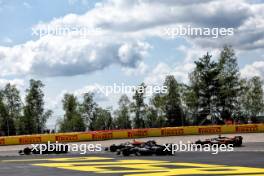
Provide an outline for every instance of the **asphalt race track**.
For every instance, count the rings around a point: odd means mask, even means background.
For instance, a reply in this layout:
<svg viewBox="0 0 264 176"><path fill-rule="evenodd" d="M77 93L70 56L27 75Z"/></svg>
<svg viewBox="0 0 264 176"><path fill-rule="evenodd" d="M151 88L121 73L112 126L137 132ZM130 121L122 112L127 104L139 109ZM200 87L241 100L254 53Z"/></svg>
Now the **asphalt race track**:
<svg viewBox="0 0 264 176"><path fill-rule="evenodd" d="M149 175L154 176L189 175L200 175L243 176L249 175L252 176L264 176L264 137L263 133L256 133L252 134L236 134L243 136L244 140L243 146L237 148L232 152L221 152L215 155L208 152L178 152L173 156L150 156L146 157L140 156L131 156L129 157L119 156L114 153L104 151L95 153L91 152L85 155L81 155L78 153L74 153L54 155L41 155L19 156L17 151L27 146L0 146L0 176L88 176L103 176L116 175L139 176L145 176ZM186 142L213 137L217 135L194 136L174 136L166 137L144 138L139 139L140 141L155 140L161 145L168 142L176 143L180 141ZM104 147L114 144L118 144L122 142L131 141L128 139L120 140L93 141L85 142L80 142L77 144L88 143L100 143ZM232 133L224 136L233 137Z"/></svg>
<svg viewBox="0 0 264 176"><path fill-rule="evenodd" d="M86 175L93 176L125 175L130 176L147 176L145 175L158 176L185 175L191 176L200 175L242 176L247 175L264 176L264 142L259 143L245 143L245 146L237 149L233 152L223 152L215 155L205 152L191 152L177 153L173 156L149 156L145 157L141 156L132 156L128 157L118 156L113 153L105 152L84 155L76 154L51 155L11 156L0 156L0 176L82 176Z"/></svg>

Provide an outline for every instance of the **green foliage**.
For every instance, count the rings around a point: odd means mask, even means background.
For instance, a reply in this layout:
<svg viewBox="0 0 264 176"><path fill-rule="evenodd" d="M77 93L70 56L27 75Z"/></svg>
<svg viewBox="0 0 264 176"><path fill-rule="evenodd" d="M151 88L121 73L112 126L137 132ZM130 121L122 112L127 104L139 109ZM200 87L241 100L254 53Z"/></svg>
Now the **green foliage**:
<svg viewBox="0 0 264 176"><path fill-rule="evenodd" d="M95 115L95 111L98 106L94 101L93 98L93 94L91 93L85 93L83 96L83 103L82 101L81 106L80 108L82 116L85 122L86 128L92 130L94 129L92 128L94 128L92 124L94 124L94 122L96 119Z"/></svg>
<svg viewBox="0 0 264 176"><path fill-rule="evenodd" d="M192 113L198 115L197 123L200 124L206 121L206 118L209 114L212 118L210 123L223 123L224 120L230 120L244 117L249 115L251 116L255 116L263 111L263 95L262 84L259 78L253 78L249 81L243 80L240 77L237 61L234 50L229 46L225 46L221 52L218 62L212 60L209 54L206 55L195 62L196 67L190 75L190 80L191 84L184 90L183 99L188 110Z"/></svg>
<svg viewBox="0 0 264 176"><path fill-rule="evenodd" d="M24 111L24 115L21 119L21 125L22 125L21 129L22 133L26 134L43 133L45 126L47 120L50 116L52 114L50 110L46 112L45 113L44 106L44 94L42 88L43 90L44 84L39 80L35 80L31 79L30 81L30 85L29 89L26 90L27 93L25 102Z"/></svg>
<svg viewBox="0 0 264 176"><path fill-rule="evenodd" d="M187 122L191 124L194 124L196 119L199 106L198 98L198 94L196 94L192 86L182 85L181 87L182 99L182 103L183 109L186 119Z"/></svg>
<svg viewBox="0 0 264 176"><path fill-rule="evenodd" d="M244 114L248 117L255 119L258 114L264 111L264 97L263 88L262 90L263 83L260 78L256 76L244 82L244 87L242 96L241 101L242 101L242 105L244 112Z"/></svg>
<svg viewBox="0 0 264 176"><path fill-rule="evenodd" d="M166 100L164 95L162 94L154 94L152 98L151 100L150 98L150 104L156 108L154 109L156 109L159 116L163 116L164 115L165 107L165 100Z"/></svg>
<svg viewBox="0 0 264 176"><path fill-rule="evenodd" d="M9 126L9 122L10 122L8 118L7 119L8 115L7 109L3 101L3 94L4 93L0 92L0 136L3 135L9 135L9 130L10 132Z"/></svg>
<svg viewBox="0 0 264 176"><path fill-rule="evenodd" d="M112 125L113 123L112 119L111 114L108 110L98 107L98 109L97 107L95 113L94 117L95 115L95 119L91 124L91 126L90 126L92 130L108 130L112 129Z"/></svg>
<svg viewBox="0 0 264 176"><path fill-rule="evenodd" d="M195 65L196 65L195 69L191 74L190 78L192 90L194 91L190 93L193 93L195 98L194 97L195 102L191 102L194 106L198 102L197 123L202 123L202 122L207 115L214 113L217 111L216 100L217 102L217 97L219 90L219 83L218 76L220 72L220 70L217 63L216 62L212 60L212 56L207 53L206 55L205 55L197 61L195 61ZM199 100L196 102L196 98Z"/></svg>
<svg viewBox="0 0 264 176"><path fill-rule="evenodd" d="M22 103L21 101L19 92L15 86L8 83L5 87L1 94L2 94L2 109L1 111L3 123L2 128L5 132L5 135L14 135L18 133L19 131L17 130L18 128L20 117L21 117Z"/></svg>
<svg viewBox="0 0 264 176"><path fill-rule="evenodd" d="M144 128L145 126L144 117L145 119L146 111L146 105L144 101L145 97L145 90L146 86L143 82L136 91L135 89L135 93L133 97L134 102L132 102L131 106L131 110L135 115L133 121L133 127L136 128Z"/></svg>
<svg viewBox="0 0 264 176"><path fill-rule="evenodd" d="M218 76L219 84L219 92L217 96L218 100L217 105L221 115L222 120L223 119L232 119L235 113L236 114L238 110L237 108L239 103L238 101L240 92L241 92L240 81L239 69L237 63L237 58L236 58L234 50L232 48L225 46L220 55L219 64L220 72Z"/></svg>
<svg viewBox="0 0 264 176"><path fill-rule="evenodd" d="M184 125L184 116L183 112L181 99L180 92L180 86L174 77L175 76L170 75L166 77L164 85L167 86L167 93L164 97L164 107L166 116L168 121L168 125L171 126L179 126Z"/></svg>
<svg viewBox="0 0 264 176"><path fill-rule="evenodd" d="M59 122L61 132L71 132L84 131L87 129L92 131L95 130L107 130L112 129L112 123L113 125L111 114L109 111L98 106L93 100L93 94L87 93L83 95L83 102L80 103L77 98L77 97L72 94L65 94L63 100L62 100L64 112L65 112L64 118Z"/></svg>
<svg viewBox="0 0 264 176"><path fill-rule="evenodd" d="M145 124L147 128L157 128L166 126L166 120L164 116L158 114L158 110L156 108L152 107L148 107L146 113Z"/></svg>
<svg viewBox="0 0 264 176"><path fill-rule="evenodd" d="M79 110L79 104L77 98L72 94L65 94L63 100L62 99L63 108L64 112L65 110L65 114L63 119L60 123L60 131L63 132L72 132L85 131L85 126L84 121Z"/></svg>
<svg viewBox="0 0 264 176"><path fill-rule="evenodd" d="M119 109L114 112L116 113L114 113L116 117L114 120L114 128L119 129L129 129L133 126L131 126L130 113L130 106L129 108L130 103L129 99L126 95L122 95L119 100Z"/></svg>
<svg viewBox="0 0 264 176"><path fill-rule="evenodd" d="M212 56L208 53L196 61L194 70L189 75L190 80L188 85L178 83L174 76L170 75L166 77L164 84L167 88L167 93L154 94L149 100L149 104L145 103L145 95L146 85L142 83L132 97L132 103L126 95L122 95L118 103L119 107L114 113L114 119L110 110L100 107L94 100L94 94L85 92L80 103L77 97L72 94L65 94L62 101L64 113L63 117L59 122L60 132L67 132L91 130L125 129L136 128L151 128L169 126L178 126L192 124L220 124L227 120L234 120L246 123L250 120L253 122L258 122L257 116L264 112L264 102L263 83L260 77L254 77L248 80L240 78L239 70L234 50L229 46L225 46L221 52L218 60L212 59ZM44 110L44 85L41 81L31 79L29 88L26 91L25 104L23 105L18 89L15 86L8 84L0 92L0 135L31 134L44 132L47 119L52 115L52 110Z"/></svg>
<svg viewBox="0 0 264 176"><path fill-rule="evenodd" d="M17 89L15 85L11 85L10 83L6 84L3 90L0 91L0 133L4 133L2 135L30 134L37 133L43 133L47 119L53 114L51 110L44 111L44 94L42 90L44 86L41 81L30 80L30 86L28 90L27 88L26 94L25 103L24 107L21 99L19 90Z"/></svg>

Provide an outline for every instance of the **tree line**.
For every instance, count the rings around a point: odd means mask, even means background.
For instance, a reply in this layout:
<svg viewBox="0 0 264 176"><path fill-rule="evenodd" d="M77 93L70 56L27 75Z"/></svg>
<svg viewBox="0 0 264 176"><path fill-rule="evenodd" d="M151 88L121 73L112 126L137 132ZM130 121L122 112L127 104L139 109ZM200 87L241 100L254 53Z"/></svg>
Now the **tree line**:
<svg viewBox="0 0 264 176"><path fill-rule="evenodd" d="M0 91L0 135L7 135L28 134L32 134L43 133L46 129L45 127L47 119L52 115L52 110L44 110L44 95L43 90L44 84L40 81L31 79L29 87L26 91L26 95L24 103L21 98L20 93L16 86L9 83Z"/></svg>
<svg viewBox="0 0 264 176"><path fill-rule="evenodd" d="M249 79L245 79L241 78L237 62L237 58L233 49L229 46L225 46L222 50L219 56L215 59L208 53L194 61L195 67L189 75L189 83L185 84L178 82L173 75L168 75L165 79L164 84L167 88L166 93L153 94L151 98L146 98L145 90L146 86L143 82L140 87L144 89L136 89L131 99L125 94L121 96L118 102L119 107L114 111L100 107L94 100L94 94L89 92L82 95L81 99L70 93L66 93L63 98L62 103L64 114L58 121L59 132L67 132L93 130L127 129L134 128L149 128L169 126L200 125L214 124L237 123L259 122L258 115L264 112L264 95L262 87L263 83L260 77L256 76ZM18 89L13 85L8 84L0 92L0 125L3 135L26 134L45 133L47 119L52 115L52 110L44 110L44 95L43 90L44 84L38 80L30 80L30 85L26 92L25 102L22 103Z"/></svg>
<svg viewBox="0 0 264 176"><path fill-rule="evenodd" d="M63 101L63 106L65 113L64 118L59 121L61 132L72 131L97 130L143 128L148 128L170 126L199 125L235 123L246 123L250 122L257 123L259 119L256 117L264 111L264 95L262 87L263 85L261 78L256 76L250 79L242 79L240 75L236 56L234 50L229 46L225 46L216 60L212 59L211 55L207 53L202 57L195 61L195 68L189 75L189 84L179 83L173 75L168 75L165 80L164 84L167 88L167 92L153 95L150 99L146 99L144 90L136 90L130 101L127 95L122 95L118 103L119 105L118 109L111 113L110 110L104 109L94 102L92 93L85 93L80 103L73 94L65 94ZM145 87L144 82L138 87Z"/></svg>

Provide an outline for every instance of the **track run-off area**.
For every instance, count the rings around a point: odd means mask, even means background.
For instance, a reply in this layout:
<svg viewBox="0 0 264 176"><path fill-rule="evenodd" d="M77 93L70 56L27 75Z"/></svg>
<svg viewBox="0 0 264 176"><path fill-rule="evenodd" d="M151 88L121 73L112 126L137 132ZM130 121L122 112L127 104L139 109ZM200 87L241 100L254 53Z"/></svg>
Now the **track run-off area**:
<svg viewBox="0 0 264 176"><path fill-rule="evenodd" d="M227 176L236 175L264 175L264 168L263 163L264 153L256 152L235 152L233 153L222 153L217 155L213 155L208 153L180 153L173 156L161 156L135 157L133 156L129 157L117 156L113 154L101 154L85 156L67 155L69 156L42 156L34 157L30 156L16 157L12 157L1 160L0 165L0 176L39 176L48 175L57 176L61 175L65 176L96 175L116 175L139 176L147 175L160 176L185 175L223 175Z"/></svg>
<svg viewBox="0 0 264 176"><path fill-rule="evenodd" d="M84 155L80 155L79 153L74 153L54 155L40 155L18 156L17 151L26 146L0 146L0 176L84 176L82 175L97 176L123 175L132 176L144 176L148 175L155 176L162 176L183 175L187 176L200 175L240 176L249 175L264 176L264 134L262 133L249 134L235 134L244 136L244 142L242 147L236 148L234 152L221 152L215 155L208 152L179 152L172 156L131 156L127 157L121 156L105 151L93 153L88 153ZM137 139L144 141L153 139L160 143L170 142L175 143L180 140L184 142L213 137L217 135L207 135L205 136L185 136L165 137L145 138ZM121 140L113 140L86 142L89 143L100 143L104 146L109 146L110 144L128 141L130 139L125 139ZM235 136L230 134L225 136Z"/></svg>

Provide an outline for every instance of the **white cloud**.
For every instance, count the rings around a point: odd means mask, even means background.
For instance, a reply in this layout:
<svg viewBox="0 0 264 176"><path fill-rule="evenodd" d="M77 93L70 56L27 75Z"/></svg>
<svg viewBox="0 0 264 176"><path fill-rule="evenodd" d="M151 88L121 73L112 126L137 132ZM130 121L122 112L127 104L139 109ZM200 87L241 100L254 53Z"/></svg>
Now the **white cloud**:
<svg viewBox="0 0 264 176"><path fill-rule="evenodd" d="M93 93L94 95L94 99L96 102L100 102L109 101L109 97L104 94L104 92L102 92L102 90L104 86L100 84L95 83L95 84L88 85L74 91L73 92L74 95L80 98L86 93Z"/></svg>
<svg viewBox="0 0 264 176"><path fill-rule="evenodd" d="M189 74L194 68L194 64L192 63L187 63L179 64L175 66L171 66L164 63L160 63L156 65L156 66L147 76L144 81L147 85L161 85L164 83L166 76L171 75L173 75L179 83L188 83L189 75Z"/></svg>
<svg viewBox="0 0 264 176"><path fill-rule="evenodd" d="M230 4L228 0L200 1L195 0L189 1L157 1L141 0L131 1L107 0L96 6L83 15L69 14L46 23L41 23L34 26L33 29L40 29L46 27L85 26L90 30L102 29L97 33L87 36L83 39L76 35L76 31L70 32L68 37L48 35L35 41L29 41L23 44L17 45L10 47L0 47L0 76L10 75L33 74L43 76L68 76L87 73L103 69L112 64L119 64L126 67L135 67L144 57L150 46L144 42L145 38L153 36L163 37L163 29L167 26L174 25L189 24L196 27L233 27L237 30L233 37L216 39L196 37L185 37L193 46L203 48L211 48L215 49L221 47L225 44L232 44L235 48L249 50L264 48L263 14L264 4L251 4L243 0L235 0Z"/></svg>
<svg viewBox="0 0 264 176"><path fill-rule="evenodd" d="M114 35L118 33L119 37L123 37L121 33L129 35L141 33L147 36L160 35L165 27L169 25L174 25L189 24L195 27L199 26L202 27L234 27L243 31L248 28L251 21L260 22L263 24L263 16L261 15L264 8L262 4L253 5L241 0L234 0L231 5L228 0L215 0L211 1L207 0L201 1L194 0L190 1L173 1L169 0L161 1L138 0L132 1L109 0L96 6L93 9L82 15L70 14L60 18L57 18L50 22L41 25L58 26L86 26L92 28L101 28L106 32L110 32L110 35ZM257 25L256 32L261 26ZM255 26L250 25L253 30Z"/></svg>
<svg viewBox="0 0 264 176"><path fill-rule="evenodd" d="M163 63L159 63L147 76L144 81L146 84L153 85L159 85L163 84L164 81L166 76L171 74L171 69L167 64Z"/></svg>
<svg viewBox="0 0 264 176"><path fill-rule="evenodd" d="M137 66L136 68L124 67L123 66L122 70L125 74L129 76L133 76L144 75L146 72L147 74L148 68L149 70L148 64L147 66L144 62L140 62Z"/></svg>
<svg viewBox="0 0 264 176"><path fill-rule="evenodd" d="M73 14L68 14L62 17L55 18L48 22L43 22L35 25L32 29L40 29L44 27L84 26L93 31L98 28L102 30L95 33L91 33L83 38L72 32L67 36L46 36L34 41L28 41L23 44L16 45L11 47L0 46L0 78L6 76L28 75L49 76L69 76L88 73L103 69L113 64L121 65L125 74L130 75L147 75L144 81L149 85L156 84L162 84L167 75L174 75L179 82L188 83L188 75L194 67L193 60L203 56L207 50L214 56L218 56L217 50L225 44L232 44L236 49L247 50L264 49L264 4L254 4L249 1L243 0L233 0L231 4L229 0L146 0L105 0L100 3L96 3L94 7L83 15ZM235 35L232 37L226 37L217 39L196 37L185 37L189 45L179 47L178 51L185 53L185 59L182 63L178 62L173 65L160 62L152 71L143 61L150 48L150 44L143 42L152 37L160 37L165 38L164 33L164 28L179 25L190 25L194 27L235 27ZM264 70L263 61L258 61L246 66L240 71L243 76L262 75ZM94 84L71 92L78 96L87 91L97 92L98 87ZM104 102L111 101L111 104L116 104L118 96L106 97L101 94L96 94L96 100ZM47 102L51 102L52 109L56 109L60 103L64 93L69 91L64 91L57 98L51 97ZM88 0L68 0L69 4L73 5L77 3L86 3ZM5 84L10 80L0 79L0 86ZM17 79L12 81L18 85L23 84ZM5 4L0 0L0 12ZM30 7L27 3L23 6Z"/></svg>
<svg viewBox="0 0 264 176"><path fill-rule="evenodd" d="M192 63L199 58L200 58L205 55L206 55L207 51L211 56L212 54L212 59L215 60L217 59L220 53L220 51L219 49L215 49L203 47L200 47L194 44L190 41L188 42L191 43L187 45L189 46L182 45L176 48L178 51L183 53L184 55L184 63Z"/></svg>
<svg viewBox="0 0 264 176"><path fill-rule="evenodd" d="M262 78L263 80L264 78L264 61L257 61L251 64L246 65L240 72L241 72L241 76L244 78L250 78L254 76L258 76Z"/></svg>
<svg viewBox="0 0 264 176"><path fill-rule="evenodd" d="M57 36L48 36L43 37L36 41L30 41L24 44L11 47L0 47L0 59L3 64L0 65L0 76L15 75L21 75L31 74L43 76L59 76L83 74L102 69L112 64L118 64L129 67L135 67L138 61L141 61L148 50L148 44L141 42L137 42L129 41L125 42L116 40L117 41L97 40L87 40L76 38Z"/></svg>
<svg viewBox="0 0 264 176"><path fill-rule="evenodd" d="M176 62L171 65L162 62L156 65L148 74L145 78L145 82L148 84L155 85L155 84L160 85L161 83L162 85L165 80L166 76L171 75L175 77L178 82L188 84L189 82L189 73L190 73L194 70L195 66L194 61L204 56L208 51L211 56L212 54L212 60L217 60L220 53L219 49L206 48L202 48L193 44L189 42L188 46L182 45L178 46L176 49L178 52L182 52L183 56L184 54L184 59L180 62Z"/></svg>
<svg viewBox="0 0 264 176"><path fill-rule="evenodd" d="M11 80L7 79L1 79L0 77L0 89L4 88L6 84L11 83L9 84L14 85L20 90L25 86L25 84L24 80L20 79L9 79Z"/></svg>
<svg viewBox="0 0 264 176"><path fill-rule="evenodd" d="M93 83L95 84L91 84L84 86L81 88L73 90L63 90L55 97L46 97L45 101L46 103L46 108L55 110L56 114L61 114L65 113L62 110L62 100L65 94L68 93L75 95L78 99L80 101L82 101L82 98L85 93L93 93L94 99L95 102L101 106L105 108L109 107L109 105L110 105L115 108L117 108L117 102L121 95L114 94L110 94L106 96L104 92L102 92L102 91L105 86L97 83ZM49 119L49 121L50 124L54 124L56 120L56 118Z"/></svg>

